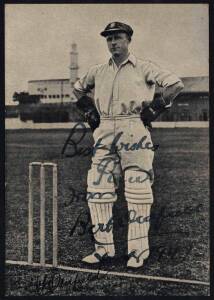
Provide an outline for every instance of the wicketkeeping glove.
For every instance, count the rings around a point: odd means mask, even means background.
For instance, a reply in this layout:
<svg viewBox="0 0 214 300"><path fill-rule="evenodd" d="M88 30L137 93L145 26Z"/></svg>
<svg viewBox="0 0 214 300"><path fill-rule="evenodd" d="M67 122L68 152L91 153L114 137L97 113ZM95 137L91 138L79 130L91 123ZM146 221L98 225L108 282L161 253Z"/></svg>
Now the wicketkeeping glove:
<svg viewBox="0 0 214 300"><path fill-rule="evenodd" d="M149 128L150 130L152 127L151 121L152 122L162 113L168 109L168 107L165 102L163 98L150 102L148 101L142 103L142 108L140 114L141 119L144 124L144 126Z"/></svg>
<svg viewBox="0 0 214 300"><path fill-rule="evenodd" d="M85 118L89 125L93 132L98 126L99 128L100 120L100 116L95 106L93 101L90 97L86 96L83 96L78 100L76 104L79 109L84 112Z"/></svg>
<svg viewBox="0 0 214 300"><path fill-rule="evenodd" d="M86 119L92 131L94 131L98 126L99 128L100 120L100 116L97 110L95 109L97 108L93 108L91 109L87 112L85 114Z"/></svg>

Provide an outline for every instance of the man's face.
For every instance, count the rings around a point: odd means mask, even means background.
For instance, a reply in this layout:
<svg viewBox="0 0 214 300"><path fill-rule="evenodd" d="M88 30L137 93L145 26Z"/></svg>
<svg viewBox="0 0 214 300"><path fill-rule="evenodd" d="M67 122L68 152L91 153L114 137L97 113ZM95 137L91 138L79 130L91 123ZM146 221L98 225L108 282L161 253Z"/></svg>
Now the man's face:
<svg viewBox="0 0 214 300"><path fill-rule="evenodd" d="M115 34L108 35L106 38L108 46L109 51L111 52L113 56L118 56L126 54L128 52L128 48L129 42L130 42L126 33L113 33Z"/></svg>

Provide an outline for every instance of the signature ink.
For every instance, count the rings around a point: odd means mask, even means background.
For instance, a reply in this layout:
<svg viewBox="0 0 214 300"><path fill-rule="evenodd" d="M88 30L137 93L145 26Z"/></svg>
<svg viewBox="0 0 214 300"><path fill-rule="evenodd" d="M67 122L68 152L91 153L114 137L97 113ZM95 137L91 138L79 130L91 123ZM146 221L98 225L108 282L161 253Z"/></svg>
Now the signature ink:
<svg viewBox="0 0 214 300"><path fill-rule="evenodd" d="M158 145L154 145L149 141L146 142L148 136L144 136L137 142L131 143L125 143L120 140L123 134L122 131L116 134L111 143L108 147L102 142L106 139L115 133L109 133L105 135L101 138L97 140L97 141L93 147L83 147L79 145L85 137L88 130L87 129L84 124L80 122L75 125L72 129L62 149L61 154L64 155L67 147L69 146L70 153L65 156L71 158L75 156L84 156L95 155L98 149L105 149L109 150L109 154L115 153L118 151L135 151L139 150L146 149L154 151L160 146ZM78 134L78 138L74 138L74 134L77 129L79 129Z"/></svg>

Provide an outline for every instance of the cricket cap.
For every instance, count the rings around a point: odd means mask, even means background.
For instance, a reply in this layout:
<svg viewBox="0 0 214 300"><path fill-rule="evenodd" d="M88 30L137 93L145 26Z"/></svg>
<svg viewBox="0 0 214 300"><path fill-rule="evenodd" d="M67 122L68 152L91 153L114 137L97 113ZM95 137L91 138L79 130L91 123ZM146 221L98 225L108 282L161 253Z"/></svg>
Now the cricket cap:
<svg viewBox="0 0 214 300"><path fill-rule="evenodd" d="M120 22L112 22L106 26L104 30L100 34L105 37L113 33L119 32L123 32L127 33L130 37L132 36L133 32L132 28L128 25Z"/></svg>

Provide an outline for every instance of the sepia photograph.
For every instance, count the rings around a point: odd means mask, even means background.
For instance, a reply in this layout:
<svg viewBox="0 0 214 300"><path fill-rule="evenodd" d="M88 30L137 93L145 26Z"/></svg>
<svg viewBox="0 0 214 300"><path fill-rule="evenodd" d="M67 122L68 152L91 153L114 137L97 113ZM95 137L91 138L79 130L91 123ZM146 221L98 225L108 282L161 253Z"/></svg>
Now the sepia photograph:
<svg viewBox="0 0 214 300"><path fill-rule="evenodd" d="M4 5L5 21L5 257L5 296L210 296L210 240L209 139L209 4L132 3L72 3L28 4L8 3Z"/></svg>

